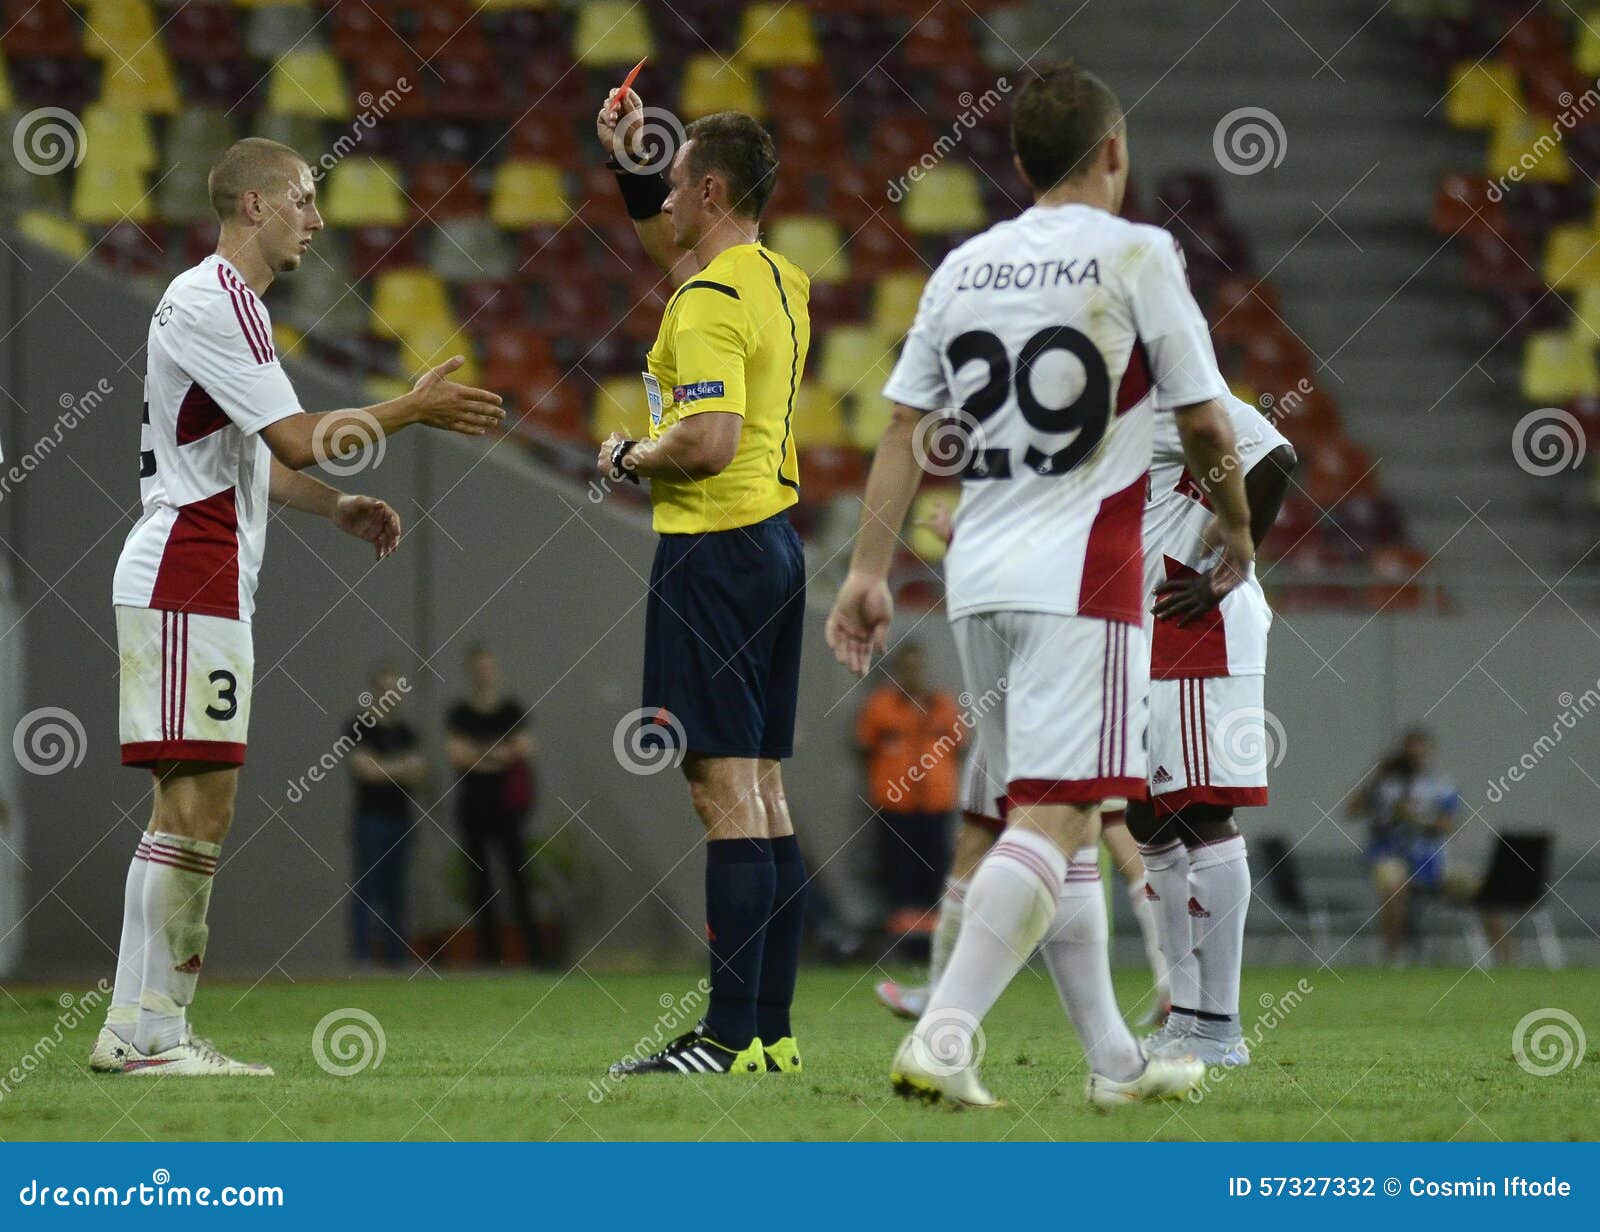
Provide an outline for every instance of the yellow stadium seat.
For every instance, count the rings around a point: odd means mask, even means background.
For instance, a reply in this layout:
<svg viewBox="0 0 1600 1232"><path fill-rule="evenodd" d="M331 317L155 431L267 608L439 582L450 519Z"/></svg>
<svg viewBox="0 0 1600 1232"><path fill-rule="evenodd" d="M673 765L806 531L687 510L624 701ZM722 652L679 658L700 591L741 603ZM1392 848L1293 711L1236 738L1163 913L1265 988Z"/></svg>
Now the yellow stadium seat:
<svg viewBox="0 0 1600 1232"><path fill-rule="evenodd" d="M630 66L646 56L653 54L655 49L645 6L623 0L592 0L578 7L578 16L573 38L573 57L586 67Z"/></svg>
<svg viewBox="0 0 1600 1232"><path fill-rule="evenodd" d="M333 226L400 225L406 221L409 210L399 182L399 172L391 160L352 155L337 163L330 172L320 205L326 220Z"/></svg>
<svg viewBox="0 0 1600 1232"><path fill-rule="evenodd" d="M1505 120L1491 130L1486 159L1486 168L1491 176L1505 176L1515 167L1522 180L1565 183L1571 179L1571 168L1558 133L1545 121L1531 117L1517 116Z"/></svg>
<svg viewBox="0 0 1600 1232"><path fill-rule="evenodd" d="M686 67L680 96L679 107L684 119L689 120L725 110L740 111L759 118L764 114L763 103L753 70L749 67L726 61L713 53L701 53L690 57Z"/></svg>
<svg viewBox="0 0 1600 1232"><path fill-rule="evenodd" d="M1600 392L1600 371L1597 367L1593 339L1576 337L1569 329L1533 334L1526 340L1522 371L1522 394L1527 401L1543 405L1558 405L1574 397Z"/></svg>
<svg viewBox="0 0 1600 1232"><path fill-rule="evenodd" d="M72 202L72 211L75 218L84 223L108 225L127 219L137 222L147 222L153 218L154 210L144 176L139 170L97 157L92 153L77 170Z"/></svg>
<svg viewBox="0 0 1600 1232"><path fill-rule="evenodd" d="M9 79L9 73L7 69L4 56L0 54L0 110L10 111L14 106L14 96Z"/></svg>
<svg viewBox="0 0 1600 1232"><path fill-rule="evenodd" d="M280 58L273 67L268 88L267 109L278 113L326 118L349 118L353 112L342 69L331 51L326 48L303 46Z"/></svg>
<svg viewBox="0 0 1600 1232"><path fill-rule="evenodd" d="M90 250L90 243L82 228L70 220L57 214L39 210L32 210L19 215L15 227L25 239L77 261L86 256Z"/></svg>
<svg viewBox="0 0 1600 1232"><path fill-rule="evenodd" d="M1600 233L1587 224L1564 224L1552 228L1547 238L1541 273L1547 284L1560 290L1577 289L1590 284L1600 283Z"/></svg>
<svg viewBox="0 0 1600 1232"><path fill-rule="evenodd" d="M481 10L486 11L544 10L555 6L558 0L476 0L476 7Z"/></svg>
<svg viewBox="0 0 1600 1232"><path fill-rule="evenodd" d="M866 388L876 393L886 382L895 358L895 349L899 339L887 339L869 326L845 325L833 327L825 336L816 373L824 388L836 394L842 394L855 388Z"/></svg>
<svg viewBox="0 0 1600 1232"><path fill-rule="evenodd" d="M797 394L791 425L794 437L801 448L820 446L840 446L848 443L845 407L834 394L810 382L802 382Z"/></svg>
<svg viewBox="0 0 1600 1232"><path fill-rule="evenodd" d="M591 401L590 428L594 440L602 441L614 432L621 432L628 437L637 438L647 435L649 414L644 388L638 376L616 376L598 384Z"/></svg>
<svg viewBox="0 0 1600 1232"><path fill-rule="evenodd" d="M914 320L926 278L922 272L912 270L894 272L880 277L874 287L871 320L872 325L886 335L901 335L908 331Z"/></svg>
<svg viewBox="0 0 1600 1232"><path fill-rule="evenodd" d="M775 221L770 230L767 246L791 259L816 283L835 284L847 281L849 277L849 262L842 232L833 220L817 215L791 215Z"/></svg>
<svg viewBox="0 0 1600 1232"><path fill-rule="evenodd" d="M1490 128L1505 119L1524 116L1522 91L1515 69L1508 64L1496 61L1458 64L1452 71L1450 85L1445 97L1445 118L1451 126L1463 129Z"/></svg>
<svg viewBox="0 0 1600 1232"><path fill-rule="evenodd" d="M452 322L425 325L401 337L401 348L398 360L402 373L413 378L457 355L462 356L465 362L451 374L451 379L469 385L476 385L481 376L475 347L470 337Z"/></svg>
<svg viewBox="0 0 1600 1232"><path fill-rule="evenodd" d="M272 336L275 350L280 357L294 357L301 349L304 338L303 333L292 325L280 321L273 323Z"/></svg>
<svg viewBox="0 0 1600 1232"><path fill-rule="evenodd" d="M139 110L150 114L173 115L180 109L179 94L171 63L159 40L153 40L139 47L126 62L113 57L102 62L102 87L100 101L110 106Z"/></svg>
<svg viewBox="0 0 1600 1232"><path fill-rule="evenodd" d="M1575 66L1585 77L1592 78L1600 75L1600 26L1596 26L1596 19L1600 14L1591 9L1576 25L1576 42L1573 53Z"/></svg>
<svg viewBox="0 0 1600 1232"><path fill-rule="evenodd" d="M1574 301L1574 316L1572 331L1575 337L1593 342L1600 342L1600 283L1593 283L1585 286L1578 290Z"/></svg>
<svg viewBox="0 0 1600 1232"><path fill-rule="evenodd" d="M498 226L508 229L518 229L537 224L566 222L572 209L567 197L562 169L554 163L531 160L507 159L496 170L489 206L489 215Z"/></svg>
<svg viewBox="0 0 1600 1232"><path fill-rule="evenodd" d="M881 383L869 387L864 383L847 398L853 410L848 420L851 441L861 450L870 452L876 449L892 416L892 404L880 394Z"/></svg>
<svg viewBox="0 0 1600 1232"><path fill-rule="evenodd" d="M86 147L98 158L104 158L142 172L153 169L160 160L148 117L141 112L109 106L104 103L91 103L82 114Z"/></svg>
<svg viewBox="0 0 1600 1232"><path fill-rule="evenodd" d="M754 3L744 9L741 27L739 59L744 64L761 69L784 65L812 65L818 61L818 47L808 12L803 5L791 3Z"/></svg>
<svg viewBox="0 0 1600 1232"><path fill-rule="evenodd" d="M157 24L152 11L145 0L97 0L87 6L83 44L84 52L92 57L113 59L130 57L145 44L157 37Z"/></svg>
<svg viewBox="0 0 1600 1232"><path fill-rule="evenodd" d="M927 489L919 493L912 506L906 525L908 547L918 556L929 563L939 563L948 551L948 542L943 536L923 525L942 513L952 518L959 499L958 489L946 486Z"/></svg>
<svg viewBox="0 0 1600 1232"><path fill-rule="evenodd" d="M398 377L378 375L367 378L363 384L368 396L373 403L385 402L404 395L410 391L413 384Z"/></svg>
<svg viewBox="0 0 1600 1232"><path fill-rule="evenodd" d="M458 327L444 282L429 270L415 267L384 270L375 276L369 329L379 337L402 338L428 332L448 335Z"/></svg>
<svg viewBox="0 0 1600 1232"><path fill-rule="evenodd" d="M901 217L909 229L920 234L939 234L957 231L976 231L988 222L976 173L968 166L944 163L933 168L920 179L911 183L901 210Z"/></svg>

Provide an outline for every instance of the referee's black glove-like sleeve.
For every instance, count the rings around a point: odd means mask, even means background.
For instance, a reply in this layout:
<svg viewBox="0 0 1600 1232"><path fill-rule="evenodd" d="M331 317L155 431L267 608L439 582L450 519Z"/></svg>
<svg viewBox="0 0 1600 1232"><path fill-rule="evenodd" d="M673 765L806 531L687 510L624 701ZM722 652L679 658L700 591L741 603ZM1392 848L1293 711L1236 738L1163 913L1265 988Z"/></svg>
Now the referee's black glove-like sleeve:
<svg viewBox="0 0 1600 1232"><path fill-rule="evenodd" d="M614 173L630 218L636 221L645 221L660 214L669 189L663 175L659 172L646 174L631 171L613 157L607 160L606 166Z"/></svg>

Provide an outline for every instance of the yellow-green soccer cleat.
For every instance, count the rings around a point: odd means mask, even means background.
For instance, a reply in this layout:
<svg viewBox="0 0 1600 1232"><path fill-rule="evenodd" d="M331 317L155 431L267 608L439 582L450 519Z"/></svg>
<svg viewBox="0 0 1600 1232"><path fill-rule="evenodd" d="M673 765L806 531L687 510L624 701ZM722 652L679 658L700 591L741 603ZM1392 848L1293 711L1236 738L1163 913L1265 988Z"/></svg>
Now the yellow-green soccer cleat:
<svg viewBox="0 0 1600 1232"><path fill-rule="evenodd" d="M795 1038L791 1036L786 1036L764 1047L767 1072L790 1073L800 1073L803 1069L802 1059Z"/></svg>
<svg viewBox="0 0 1600 1232"><path fill-rule="evenodd" d="M745 1049L737 1050L721 1043L698 1027L676 1038L660 1051L650 1056L626 1058L610 1066L610 1075L617 1077L649 1073L692 1075L697 1074L725 1074L753 1075L766 1073L767 1063L761 1040L757 1036Z"/></svg>

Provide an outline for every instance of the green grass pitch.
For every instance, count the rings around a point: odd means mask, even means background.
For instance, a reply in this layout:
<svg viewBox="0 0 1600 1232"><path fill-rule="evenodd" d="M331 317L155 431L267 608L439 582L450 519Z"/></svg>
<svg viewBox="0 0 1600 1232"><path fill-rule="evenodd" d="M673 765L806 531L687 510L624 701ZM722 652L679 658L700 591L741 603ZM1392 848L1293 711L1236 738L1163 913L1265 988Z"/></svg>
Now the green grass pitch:
<svg viewBox="0 0 1600 1232"><path fill-rule="evenodd" d="M275 1079L226 1081L91 1075L84 1064L100 1015L60 1030L62 989L12 988L0 997L0 1139L416 1140L849 1139L1384 1140L1559 1140L1595 1137L1600 1057L1541 1078L1517 1065L1511 1039L1524 1014L1546 1007L1565 1008L1596 1033L1600 972L1258 969L1247 972L1243 999L1247 1029L1261 1022L1256 1064L1219 1080L1200 1102L1133 1107L1107 1116L1083 1103L1084 1061L1046 978L1026 970L988 1019L984 1077L1008 1105L996 1111L955 1113L904 1104L887 1089L887 1062L904 1026L875 1004L870 989L881 969L812 967L804 971L796 1021L807 1069L800 1077L634 1079L603 1089L606 1065L656 1028L664 994L692 995L699 973L433 978L202 986L195 1022L227 1051L275 1065ZM326 1014L351 1007L374 1016L385 1037L381 1062L345 1077L324 1072L313 1053L313 1033ZM1139 996L1139 975L1117 975L1125 1007ZM335 1027L323 1041L331 1063L343 1056Z"/></svg>

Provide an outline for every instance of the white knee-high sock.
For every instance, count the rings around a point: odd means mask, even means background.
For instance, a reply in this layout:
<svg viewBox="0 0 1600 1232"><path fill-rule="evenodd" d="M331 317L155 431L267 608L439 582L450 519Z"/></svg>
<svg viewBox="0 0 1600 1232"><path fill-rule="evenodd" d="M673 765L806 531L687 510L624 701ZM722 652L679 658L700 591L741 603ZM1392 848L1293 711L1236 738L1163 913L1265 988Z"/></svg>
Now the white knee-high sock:
<svg viewBox="0 0 1600 1232"><path fill-rule="evenodd" d="M138 1016L146 937L143 906L149 836L142 835L130 864L125 883L124 916L118 954L112 1000L107 1012L106 1025L126 1043L133 1043Z"/></svg>
<svg viewBox="0 0 1600 1232"><path fill-rule="evenodd" d="M1147 877L1141 877L1126 886L1129 901L1139 927L1147 959L1153 975L1158 1000L1164 1002L1171 1001L1168 966L1160 942L1154 905L1149 898Z"/></svg>
<svg viewBox="0 0 1600 1232"><path fill-rule="evenodd" d="M930 988L938 983L947 965L961 928L965 913L965 899L971 888L971 879L949 878L947 882L931 941L928 983Z"/></svg>
<svg viewBox="0 0 1600 1232"><path fill-rule="evenodd" d="M149 837L143 904L147 936L135 1045L147 1055L172 1048L183 1039L186 1023L185 1008L192 1003L209 936L206 920L219 846L208 842L155 831Z"/></svg>
<svg viewBox="0 0 1600 1232"><path fill-rule="evenodd" d="M972 1039L980 1022L1044 937L1055 914L1067 870L1067 857L1053 842L1035 832L1007 828L972 877L962 927L944 973L932 991L916 1032L942 1059L960 1065L973 1055Z"/></svg>
<svg viewBox="0 0 1600 1232"><path fill-rule="evenodd" d="M1189 888L1193 915L1192 928L1199 987L1198 1011L1210 1015L1223 1015L1236 1019L1239 1011L1239 991L1245 921L1251 894L1251 880L1244 837L1238 835L1194 848L1189 854Z"/></svg>
<svg viewBox="0 0 1600 1232"><path fill-rule="evenodd" d="M1192 1014L1198 1007L1199 993L1198 969L1193 953L1188 905L1189 856L1182 843L1174 838L1169 844L1139 848L1145 864L1148 887L1154 897L1147 896L1153 911L1160 948L1166 960L1171 1000L1174 1007Z"/></svg>
<svg viewBox="0 0 1600 1232"><path fill-rule="evenodd" d="M1041 950L1061 999L1083 1046L1090 1071L1118 1082L1128 1081L1140 1074L1145 1060L1117 1005L1109 967L1107 910L1099 878L1065 892Z"/></svg>

